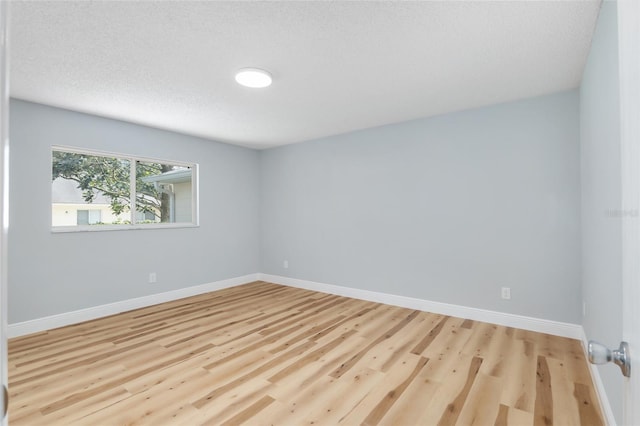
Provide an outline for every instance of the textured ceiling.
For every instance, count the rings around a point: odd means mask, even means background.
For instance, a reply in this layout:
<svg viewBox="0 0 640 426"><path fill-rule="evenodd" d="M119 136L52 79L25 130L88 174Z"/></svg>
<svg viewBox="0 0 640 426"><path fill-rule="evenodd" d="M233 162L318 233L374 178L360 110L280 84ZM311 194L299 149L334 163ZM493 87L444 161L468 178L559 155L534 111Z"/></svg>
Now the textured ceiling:
<svg viewBox="0 0 640 426"><path fill-rule="evenodd" d="M172 130L250 147L265 148L366 128L559 91L579 86L601 0L573 1L303 2L183 2L179 1L109 2L66 1L11 2L11 93L13 97ZM274 84L266 89L245 89L234 82L234 72L241 67L259 67L273 72Z"/></svg>

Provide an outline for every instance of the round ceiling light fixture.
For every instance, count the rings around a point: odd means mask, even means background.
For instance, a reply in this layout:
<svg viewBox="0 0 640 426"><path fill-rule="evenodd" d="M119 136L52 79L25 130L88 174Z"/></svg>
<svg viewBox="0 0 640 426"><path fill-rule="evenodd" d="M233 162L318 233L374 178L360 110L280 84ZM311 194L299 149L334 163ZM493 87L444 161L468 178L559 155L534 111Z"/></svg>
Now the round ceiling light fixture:
<svg viewBox="0 0 640 426"><path fill-rule="evenodd" d="M236 82L244 86L252 88L262 88L270 86L272 82L272 77L270 73L264 70L256 68L244 68L237 71L235 78Z"/></svg>

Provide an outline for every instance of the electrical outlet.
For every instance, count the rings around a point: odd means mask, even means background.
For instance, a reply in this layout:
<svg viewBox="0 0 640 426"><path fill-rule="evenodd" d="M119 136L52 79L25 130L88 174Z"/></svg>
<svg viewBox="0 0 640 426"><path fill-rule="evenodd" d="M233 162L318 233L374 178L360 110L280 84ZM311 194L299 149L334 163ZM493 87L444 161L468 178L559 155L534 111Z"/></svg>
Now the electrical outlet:
<svg viewBox="0 0 640 426"><path fill-rule="evenodd" d="M154 272L150 272L149 275L148 282L151 283L156 283L157 279L156 273Z"/></svg>
<svg viewBox="0 0 640 426"><path fill-rule="evenodd" d="M502 287L501 291L501 295L502 299L509 300L511 299L510 287Z"/></svg>
<svg viewBox="0 0 640 426"><path fill-rule="evenodd" d="M289 264L288 260L284 260L283 262L283 266L286 270L287 268L288 270Z"/></svg>

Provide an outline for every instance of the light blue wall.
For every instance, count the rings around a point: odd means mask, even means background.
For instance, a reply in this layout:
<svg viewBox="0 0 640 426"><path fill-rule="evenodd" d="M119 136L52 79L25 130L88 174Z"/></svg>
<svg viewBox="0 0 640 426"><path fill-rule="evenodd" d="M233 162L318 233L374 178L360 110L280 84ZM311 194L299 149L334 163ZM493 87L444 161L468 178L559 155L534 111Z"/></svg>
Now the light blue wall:
<svg viewBox="0 0 640 426"><path fill-rule="evenodd" d="M261 188L262 272L314 281L573 323L580 323L580 192L578 92L574 91L346 134L314 141L266 150L261 153ZM501 286L512 287L512 301L499 299ZM283 260L289 260L289 269L283 269Z"/></svg>
<svg viewBox="0 0 640 426"><path fill-rule="evenodd" d="M267 273L574 323L580 320L578 98L576 91L404 123L259 152L127 123L14 100L12 104L12 219L10 255L10 323L31 319L260 271ZM201 228L191 229L52 234L50 230L50 145L67 145L201 163ZM499 297L501 286L512 287L512 301L504 301ZM147 284L148 272L158 273L158 284ZM290 269L281 267L284 259L289 261Z"/></svg>
<svg viewBox="0 0 640 426"><path fill-rule="evenodd" d="M146 127L16 100L10 104L11 158L9 264L9 324L27 320L258 272L259 268L258 187L259 153L256 151ZM200 228L77 233L51 233L51 148L52 144L74 146L156 158L200 163ZM148 284L148 272L156 272L158 283Z"/></svg>
<svg viewBox="0 0 640 426"><path fill-rule="evenodd" d="M621 206L620 138L617 11L615 2L604 2L600 13L580 91L580 100L582 215L582 261L583 297L586 304L586 313L583 323L587 336L611 347L617 347L622 338L621 218L619 214ZM612 364L598 367L617 421L621 424L622 417L623 381L619 369Z"/></svg>

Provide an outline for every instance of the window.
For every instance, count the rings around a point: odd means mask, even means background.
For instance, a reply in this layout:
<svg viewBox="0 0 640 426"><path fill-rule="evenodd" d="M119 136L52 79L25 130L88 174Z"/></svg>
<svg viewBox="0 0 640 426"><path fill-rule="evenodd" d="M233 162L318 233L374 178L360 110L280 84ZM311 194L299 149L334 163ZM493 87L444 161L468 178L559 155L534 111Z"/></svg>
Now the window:
<svg viewBox="0 0 640 426"><path fill-rule="evenodd" d="M168 161L80 150L63 147L52 147L52 226L54 231L131 229L163 227L197 226L197 164Z"/></svg>
<svg viewBox="0 0 640 426"><path fill-rule="evenodd" d="M101 210L77 210L77 225L92 225L97 224L101 222Z"/></svg>

